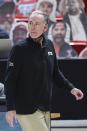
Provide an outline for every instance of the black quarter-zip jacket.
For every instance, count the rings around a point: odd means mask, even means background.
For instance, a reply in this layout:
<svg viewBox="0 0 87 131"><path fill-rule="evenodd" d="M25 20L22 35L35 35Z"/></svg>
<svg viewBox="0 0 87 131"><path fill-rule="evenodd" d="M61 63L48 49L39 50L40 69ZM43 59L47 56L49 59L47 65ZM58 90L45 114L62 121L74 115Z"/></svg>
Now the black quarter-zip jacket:
<svg viewBox="0 0 87 131"><path fill-rule="evenodd" d="M55 84L57 88L58 87L62 87L70 90L74 87L73 86L63 75L59 70L53 45L49 40L43 39L42 46L38 43L36 43L31 37L28 38L19 44L14 46L11 51L8 61L8 63L5 80L4 85L5 85L6 101L7 105L7 109L8 111L12 110L16 110L17 114L30 114L34 112L38 109L48 111L46 110L50 110L50 105L52 94L52 87L53 89Z"/></svg>

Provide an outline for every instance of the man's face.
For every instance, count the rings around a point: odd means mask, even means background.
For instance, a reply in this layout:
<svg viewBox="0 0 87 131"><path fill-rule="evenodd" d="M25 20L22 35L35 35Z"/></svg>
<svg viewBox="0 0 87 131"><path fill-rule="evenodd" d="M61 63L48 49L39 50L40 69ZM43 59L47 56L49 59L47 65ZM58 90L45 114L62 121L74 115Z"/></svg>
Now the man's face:
<svg viewBox="0 0 87 131"><path fill-rule="evenodd" d="M5 5L4 3L4 6L0 8L0 16L2 17L2 21L5 22L6 21L11 24L13 23L15 16L15 5L13 4L10 5L8 1Z"/></svg>
<svg viewBox="0 0 87 131"><path fill-rule="evenodd" d="M67 10L71 13L72 12L73 13L77 13L79 9L79 5L78 0L67 0L68 9L70 10Z"/></svg>
<svg viewBox="0 0 87 131"><path fill-rule="evenodd" d="M37 15L38 14L34 15L36 14L32 14L29 19L28 24L29 29L29 33L32 39L33 38L37 38L41 36L47 29L47 26L45 21L44 16L43 16L39 14Z"/></svg>
<svg viewBox="0 0 87 131"><path fill-rule="evenodd" d="M46 15L50 16L51 13L53 9L53 6L48 2L45 2L41 3L39 10L40 10L45 13L46 13Z"/></svg>
<svg viewBox="0 0 87 131"><path fill-rule="evenodd" d="M64 42L64 39L66 31L64 24L65 23L60 22L56 24L56 25L52 30L52 32L53 42L57 44L64 44L61 42Z"/></svg>
<svg viewBox="0 0 87 131"><path fill-rule="evenodd" d="M13 34L13 43L16 44L25 39L27 35L27 30L25 29L26 30L18 29L14 31Z"/></svg>

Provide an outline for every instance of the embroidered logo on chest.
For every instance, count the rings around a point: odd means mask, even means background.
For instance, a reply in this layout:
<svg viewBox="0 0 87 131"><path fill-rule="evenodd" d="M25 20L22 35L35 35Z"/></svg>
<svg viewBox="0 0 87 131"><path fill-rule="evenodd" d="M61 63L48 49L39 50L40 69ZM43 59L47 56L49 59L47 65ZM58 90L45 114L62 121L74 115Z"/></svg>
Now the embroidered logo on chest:
<svg viewBox="0 0 87 131"><path fill-rule="evenodd" d="M48 56L52 55L51 56L54 54L50 51L48 51Z"/></svg>

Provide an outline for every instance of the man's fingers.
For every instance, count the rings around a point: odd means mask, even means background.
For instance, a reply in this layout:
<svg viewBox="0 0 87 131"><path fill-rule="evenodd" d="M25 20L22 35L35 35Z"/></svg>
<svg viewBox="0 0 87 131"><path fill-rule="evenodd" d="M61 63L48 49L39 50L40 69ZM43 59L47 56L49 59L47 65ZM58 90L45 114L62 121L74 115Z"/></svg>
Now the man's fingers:
<svg viewBox="0 0 87 131"><path fill-rule="evenodd" d="M9 125L9 126L13 127L13 119L12 119L7 116L6 119L6 120Z"/></svg>
<svg viewBox="0 0 87 131"><path fill-rule="evenodd" d="M14 121L10 119L6 119L8 124L9 124L10 127L14 127L13 122Z"/></svg>
<svg viewBox="0 0 87 131"><path fill-rule="evenodd" d="M15 121L16 115L15 111L8 111L6 114L6 120L10 127L14 127L14 121L17 122Z"/></svg>
<svg viewBox="0 0 87 131"><path fill-rule="evenodd" d="M18 121L16 115L15 118L15 123L19 122Z"/></svg>
<svg viewBox="0 0 87 131"><path fill-rule="evenodd" d="M76 100L81 100L84 96L83 92L80 90L76 88L74 88L71 90L71 94L75 96L76 98Z"/></svg>
<svg viewBox="0 0 87 131"><path fill-rule="evenodd" d="M79 93L76 94L76 100L80 100L85 96L83 94L79 92Z"/></svg>
<svg viewBox="0 0 87 131"><path fill-rule="evenodd" d="M13 122L11 122L9 123L10 127L14 127L14 126Z"/></svg>

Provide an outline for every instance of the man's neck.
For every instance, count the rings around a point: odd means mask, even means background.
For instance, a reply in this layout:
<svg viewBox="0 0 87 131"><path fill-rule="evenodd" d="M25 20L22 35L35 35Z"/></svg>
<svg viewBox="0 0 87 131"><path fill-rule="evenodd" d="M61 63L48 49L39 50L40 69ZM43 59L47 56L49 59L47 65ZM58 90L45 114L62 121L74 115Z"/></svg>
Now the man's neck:
<svg viewBox="0 0 87 131"><path fill-rule="evenodd" d="M55 51L57 58L59 55L61 46L57 45L59 44L53 43Z"/></svg>
<svg viewBox="0 0 87 131"><path fill-rule="evenodd" d="M33 39L36 43L41 44L42 47L43 37L43 35L39 36L41 37L35 38Z"/></svg>
<svg viewBox="0 0 87 131"><path fill-rule="evenodd" d="M57 48L61 48L62 44L60 43L55 43L54 41L54 46Z"/></svg>
<svg viewBox="0 0 87 131"><path fill-rule="evenodd" d="M53 41L54 45L57 47L61 48L61 47L65 42L63 38L62 39L56 42L57 41Z"/></svg>

